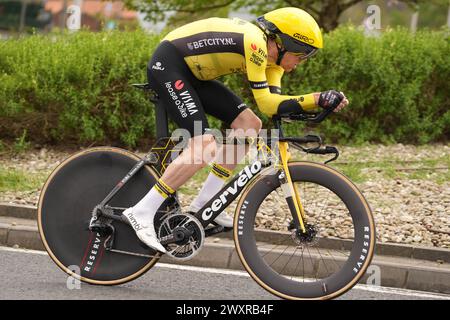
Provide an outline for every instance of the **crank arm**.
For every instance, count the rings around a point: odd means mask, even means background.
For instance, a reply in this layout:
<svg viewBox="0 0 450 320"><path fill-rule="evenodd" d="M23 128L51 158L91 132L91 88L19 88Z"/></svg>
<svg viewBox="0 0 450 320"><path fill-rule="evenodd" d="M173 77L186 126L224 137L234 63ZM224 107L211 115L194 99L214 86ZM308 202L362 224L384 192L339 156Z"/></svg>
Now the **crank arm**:
<svg viewBox="0 0 450 320"><path fill-rule="evenodd" d="M215 225L217 226L206 228L205 231L205 237L209 237L220 233L227 232L231 231L233 228L224 227L220 225Z"/></svg>

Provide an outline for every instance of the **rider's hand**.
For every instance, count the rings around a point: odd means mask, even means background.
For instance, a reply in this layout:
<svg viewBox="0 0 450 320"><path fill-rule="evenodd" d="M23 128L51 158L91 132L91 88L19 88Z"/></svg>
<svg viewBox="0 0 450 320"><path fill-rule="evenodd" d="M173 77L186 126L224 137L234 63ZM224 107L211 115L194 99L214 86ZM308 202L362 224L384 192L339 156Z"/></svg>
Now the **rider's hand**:
<svg viewBox="0 0 450 320"><path fill-rule="evenodd" d="M334 90L328 90L330 91L321 92L319 96L318 103L319 106L325 109L332 108L334 108L337 104L337 106L334 110L334 112L338 112L348 105L349 103L348 99L345 96L343 92L338 92Z"/></svg>
<svg viewBox="0 0 450 320"><path fill-rule="evenodd" d="M342 93L343 99L336 109L335 108L334 112L339 112L349 104L349 101L343 92L340 92L341 95Z"/></svg>

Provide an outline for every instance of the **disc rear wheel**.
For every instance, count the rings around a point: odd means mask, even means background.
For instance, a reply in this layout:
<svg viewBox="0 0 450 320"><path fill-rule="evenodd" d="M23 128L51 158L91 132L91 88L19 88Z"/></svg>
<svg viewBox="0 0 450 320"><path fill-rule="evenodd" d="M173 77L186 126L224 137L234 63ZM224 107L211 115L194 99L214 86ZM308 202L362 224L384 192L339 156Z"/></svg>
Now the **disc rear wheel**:
<svg viewBox="0 0 450 320"><path fill-rule="evenodd" d="M153 266L159 260L159 254L145 246L140 242L130 226L116 221L111 222L115 230L114 248L124 252L138 253L136 256L108 251L105 247L106 236L101 235L88 229L93 210L140 159L128 151L116 148L102 147L86 150L71 156L57 167L48 179L42 190L38 207L38 226L42 241L50 256L61 269L69 274L79 271L81 280L92 284L109 285L120 284L134 279L141 275ZM150 168L145 166L131 178L108 204L113 207L126 208L135 204L149 191L158 178L157 174Z"/></svg>

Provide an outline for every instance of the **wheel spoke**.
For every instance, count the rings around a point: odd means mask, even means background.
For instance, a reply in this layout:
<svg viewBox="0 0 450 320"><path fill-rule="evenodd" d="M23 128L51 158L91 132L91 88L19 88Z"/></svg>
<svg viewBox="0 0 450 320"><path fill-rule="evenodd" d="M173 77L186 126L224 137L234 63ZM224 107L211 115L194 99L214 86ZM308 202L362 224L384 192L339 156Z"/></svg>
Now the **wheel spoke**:
<svg viewBox="0 0 450 320"><path fill-rule="evenodd" d="M270 253L282 244L286 242L292 238L289 236L287 237L275 244L275 246L272 246L270 250L269 250L263 255L262 255L263 257L267 255L269 253ZM265 247L260 247L263 248Z"/></svg>
<svg viewBox="0 0 450 320"><path fill-rule="evenodd" d="M309 250L309 248L310 247L306 246L307 251L311 261L311 265L313 273L314 273L314 276L317 282L318 278L317 280L317 274L318 273L314 272L314 261Z"/></svg>
<svg viewBox="0 0 450 320"><path fill-rule="evenodd" d="M295 247L294 253L291 255L286 263L279 273L282 274L286 267L295 255L298 249L298 247Z"/></svg>

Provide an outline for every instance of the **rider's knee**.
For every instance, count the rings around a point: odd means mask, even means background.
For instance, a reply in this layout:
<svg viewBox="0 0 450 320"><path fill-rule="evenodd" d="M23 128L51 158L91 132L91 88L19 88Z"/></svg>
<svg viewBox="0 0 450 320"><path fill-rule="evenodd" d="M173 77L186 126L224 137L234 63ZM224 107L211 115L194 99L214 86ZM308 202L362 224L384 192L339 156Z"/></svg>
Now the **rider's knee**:
<svg viewBox="0 0 450 320"><path fill-rule="evenodd" d="M208 133L206 134L205 132L205 134L193 137L192 140L195 146L200 146L207 147L216 141L213 135Z"/></svg>
<svg viewBox="0 0 450 320"><path fill-rule="evenodd" d="M256 136L260 133L262 126L262 122L256 115L253 117L248 119L245 126L244 133L245 136Z"/></svg>
<svg viewBox="0 0 450 320"><path fill-rule="evenodd" d="M259 117L255 114L249 109L247 109L239 115L237 119L232 123L231 127L236 130L238 129L251 132L249 131L255 132L256 136L260 131L262 127L262 122Z"/></svg>
<svg viewBox="0 0 450 320"><path fill-rule="evenodd" d="M260 118L256 116L255 117L252 121L251 125L252 129L253 129L258 133L259 133L262 127L262 122Z"/></svg>
<svg viewBox="0 0 450 320"><path fill-rule="evenodd" d="M215 155L215 137L211 134L203 134L205 135L197 136L191 138L191 144L190 144L192 151L192 159L195 164L199 164L203 167L207 165Z"/></svg>

